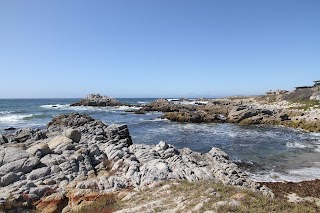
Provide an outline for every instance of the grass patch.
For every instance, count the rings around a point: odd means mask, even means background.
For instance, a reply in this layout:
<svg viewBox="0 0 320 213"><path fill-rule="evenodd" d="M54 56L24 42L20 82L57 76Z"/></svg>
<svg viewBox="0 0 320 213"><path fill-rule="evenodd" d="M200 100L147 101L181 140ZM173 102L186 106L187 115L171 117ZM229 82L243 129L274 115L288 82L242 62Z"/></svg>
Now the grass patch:
<svg viewBox="0 0 320 213"><path fill-rule="evenodd" d="M186 181L179 181L178 184L172 184L172 182L165 182L164 185L168 185L172 186L168 189L161 190L161 186L143 191L139 192L128 201L121 204L121 209L132 208L141 205L149 205L152 210L158 212L170 209L176 212L186 212L190 211L195 212L203 212L213 210L218 213L233 212L247 213L250 212L294 212L319 212L320 208L312 203L300 203L296 204L287 202L284 198L268 198L262 195L243 188L228 186L212 181L201 181L193 183L190 183ZM151 206L150 203L162 199L160 204L157 206ZM198 206L197 210L194 209Z"/></svg>
<svg viewBox="0 0 320 213"><path fill-rule="evenodd" d="M316 109L320 109L320 101L316 100L303 100L299 101L288 101L292 104L298 104L302 106L298 106L290 107L290 109L295 109L302 110L306 111L312 109L310 108Z"/></svg>
<svg viewBox="0 0 320 213"><path fill-rule="evenodd" d="M85 201L87 202L89 202L84 205L78 210L74 211L71 212L74 213L89 213L93 212L100 213L111 213L115 211L118 207L119 200L115 194L111 193L110 194L106 194L97 196L91 196L93 197L87 196L85 197Z"/></svg>

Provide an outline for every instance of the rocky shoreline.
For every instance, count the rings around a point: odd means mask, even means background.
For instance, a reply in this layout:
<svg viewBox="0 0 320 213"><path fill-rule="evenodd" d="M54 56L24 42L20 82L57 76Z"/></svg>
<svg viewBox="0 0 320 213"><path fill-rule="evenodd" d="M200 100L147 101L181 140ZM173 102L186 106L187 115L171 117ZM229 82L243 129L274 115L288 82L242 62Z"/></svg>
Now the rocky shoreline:
<svg viewBox="0 0 320 213"><path fill-rule="evenodd" d="M320 132L320 101L313 98L315 93L307 91L307 95L300 91L294 91L288 94L261 96L238 97L234 97L215 99L199 99L195 100L183 99L179 99L170 101L166 99L158 99L150 103L143 105L134 105L141 109L128 111L137 114L144 114L148 112L156 111L165 113L160 117L174 122L193 123L223 123L228 122L243 125L256 125L261 124L270 125L285 126L311 132ZM115 107L122 106L134 106L126 104L107 96L102 96L98 94L92 94L76 103L70 105L73 106L87 106L100 107L111 106ZM302 97L305 99L298 99L294 97Z"/></svg>
<svg viewBox="0 0 320 213"><path fill-rule="evenodd" d="M236 98L208 99L200 104L197 104L197 102L189 101L189 104L177 102L171 102L165 99L159 99L141 108L136 112L141 113L151 111L159 111L164 113L163 118L176 122L207 123L221 123L228 122L243 125L255 125L259 124L285 126L312 132L320 132L320 104L318 101L314 101L312 106L305 106L308 105L304 103L284 101L268 102L265 98L257 97L238 97Z"/></svg>
<svg viewBox="0 0 320 213"><path fill-rule="evenodd" d="M107 125L88 116L76 113L57 116L51 121L44 130L23 129L7 135L1 135L0 158L0 206L5 206L9 203L15 202L27 205L37 205L42 212L52 212L52 208L59 208L66 212L70 211L73 207L66 205L67 201L91 193L107 193L130 188L143 189L155 184L160 181L171 180L187 180L191 182L203 180L210 180L220 182L227 185L237 186L259 192L267 196L274 196L270 189L249 179L228 157L224 152L214 147L208 153L202 154L186 148L182 149L177 149L173 146L162 141L155 145L133 144L128 129L126 125ZM45 204L55 202L55 207Z"/></svg>

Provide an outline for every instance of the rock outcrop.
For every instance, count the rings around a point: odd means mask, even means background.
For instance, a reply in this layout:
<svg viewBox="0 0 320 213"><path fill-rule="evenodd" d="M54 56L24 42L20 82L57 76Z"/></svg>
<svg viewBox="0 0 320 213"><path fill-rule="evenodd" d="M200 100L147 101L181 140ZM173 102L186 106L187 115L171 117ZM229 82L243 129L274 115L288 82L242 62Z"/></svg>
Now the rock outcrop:
<svg viewBox="0 0 320 213"><path fill-rule="evenodd" d="M196 109L196 106L191 105L187 105L171 102L166 99L161 99L158 99L142 107L138 112L151 111L170 112L177 112L183 110L192 111Z"/></svg>
<svg viewBox="0 0 320 213"><path fill-rule="evenodd" d="M320 98L320 91L315 91L317 92L314 92L310 98L310 100L318 100L319 102Z"/></svg>
<svg viewBox="0 0 320 213"><path fill-rule="evenodd" d="M214 122L215 123L227 122L245 125L255 125L259 124L274 125L279 125L302 129L307 131L316 132L320 132L320 103L316 101L318 92L315 92L313 101L298 103L292 103L284 100L272 102L264 97L241 97L207 100L201 104L180 104L180 102L174 101L169 101L165 99L159 99L143 107L134 113L143 113L147 111L159 111L164 113L161 117L175 122L206 123Z"/></svg>
<svg viewBox="0 0 320 213"><path fill-rule="evenodd" d="M28 128L22 128L24 129L19 129L12 134L10 134L6 135L7 141L11 143L23 143L27 141L35 141L48 138L47 137L46 134L44 130Z"/></svg>
<svg viewBox="0 0 320 213"><path fill-rule="evenodd" d="M271 196L272 194L270 190L251 180L231 161L225 153L217 148L213 148L209 153L202 154L186 148L179 150L173 146L164 142L153 145L133 144L128 129L127 125L107 125L88 116L75 113L62 115L55 118L48 125L46 131L47 138L34 141L26 141L24 146L11 147L6 144L0 146L0 199L5 201L12 200L27 202L31 202L42 199L42 204L50 206L50 199L58 197L61 201L65 202L65 196L90 192L106 193L115 191L129 187L144 188L159 181L178 179L191 181L206 180L213 180L232 185L239 186L262 192L263 194ZM51 194L50 198L43 198Z"/></svg>
<svg viewBox="0 0 320 213"><path fill-rule="evenodd" d="M169 112L165 113L162 117L171 121L181 122L202 123L213 123L211 122L221 123L226 122L226 118L221 114L210 113L203 111L180 111L178 112Z"/></svg>
<svg viewBox="0 0 320 213"><path fill-rule="evenodd" d="M121 106L126 105L115 99L107 96L103 96L99 94L90 94L79 102L71 104L71 106L92 106L97 107L114 106Z"/></svg>

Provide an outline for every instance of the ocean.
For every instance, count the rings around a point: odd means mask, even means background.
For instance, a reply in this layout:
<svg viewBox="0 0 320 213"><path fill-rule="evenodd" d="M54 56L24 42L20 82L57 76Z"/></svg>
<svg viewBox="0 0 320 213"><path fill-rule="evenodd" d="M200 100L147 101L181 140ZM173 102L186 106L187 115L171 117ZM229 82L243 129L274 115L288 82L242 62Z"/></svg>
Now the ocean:
<svg viewBox="0 0 320 213"><path fill-rule="evenodd" d="M5 129L10 127L17 128L31 127L36 128L45 128L45 125L55 116L65 113L77 112L87 114L108 124L114 123L119 124L127 124L134 143L156 144L162 141L172 144L179 148L187 147L193 150L205 153L209 151L213 146L220 148L227 153L232 160L233 160L254 179L258 181L298 181L320 178L320 133L308 133L284 127L264 126L243 126L225 123L226 124L183 124L171 122L167 120L160 119L161 113L157 112L153 112L145 114L135 114L125 111L135 109L135 107L71 107L70 104L78 101L81 99L0 99L0 133L6 133ZM133 104L145 104L156 99L120 99L121 102Z"/></svg>

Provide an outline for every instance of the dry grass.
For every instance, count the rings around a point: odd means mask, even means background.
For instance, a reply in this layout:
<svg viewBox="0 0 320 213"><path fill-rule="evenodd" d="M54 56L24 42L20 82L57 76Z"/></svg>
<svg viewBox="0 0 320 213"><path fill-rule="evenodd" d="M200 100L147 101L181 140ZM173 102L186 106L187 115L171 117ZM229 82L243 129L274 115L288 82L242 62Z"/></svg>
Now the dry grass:
<svg viewBox="0 0 320 213"><path fill-rule="evenodd" d="M307 111L305 110L310 110L311 108L316 109L320 109L320 101L316 100L303 100L301 101L289 101L292 103L296 103L301 104L301 106L295 107L290 107L290 109L295 109L302 110Z"/></svg>
<svg viewBox="0 0 320 213"><path fill-rule="evenodd" d="M106 213L110 213L114 212L117 207L117 204L119 201L116 195L112 193L108 194L107 194L96 196L87 196L85 197L85 201L87 204L85 205L80 209L76 211L72 211L72 213L89 213L93 212Z"/></svg>
<svg viewBox="0 0 320 213"><path fill-rule="evenodd" d="M272 199L242 188L230 186L226 186L222 184L211 181L201 181L194 183L190 183L186 181L181 181L177 184L173 184L169 182L164 183L164 185L170 185L170 188L166 188L161 191L162 186L155 188L140 192L133 196L130 200L123 202L118 206L122 209L131 208L145 204L151 208L156 212L159 212L170 209L176 212L186 212L190 211L197 212L203 212L213 210L218 213L231 212L294 212L319 212L320 208L312 203L302 203L296 204L287 202L285 199L275 198L277 199ZM156 205L152 205L155 201L161 201ZM143 211L142 207L139 211Z"/></svg>
<svg viewBox="0 0 320 213"><path fill-rule="evenodd" d="M291 213L320 212L320 208L313 203L300 203L296 204L287 202L284 198L279 198L271 199L249 190L237 187L228 186L212 181L202 181L191 183L184 181L168 181L162 183L158 186L148 189L136 192L130 190L121 195L112 193L102 195L84 196L78 204L82 208L72 211L74 213L87 213L91 212L110 213L117 210L126 209L130 212L159 212L167 210L174 212L203 212L212 210L217 213L233 212L242 213L286 212ZM7 209L0 209L5 212L27 212L21 210L20 206L14 206L14 204ZM122 199L127 192L136 193L124 200ZM33 211L31 208L29 212Z"/></svg>

